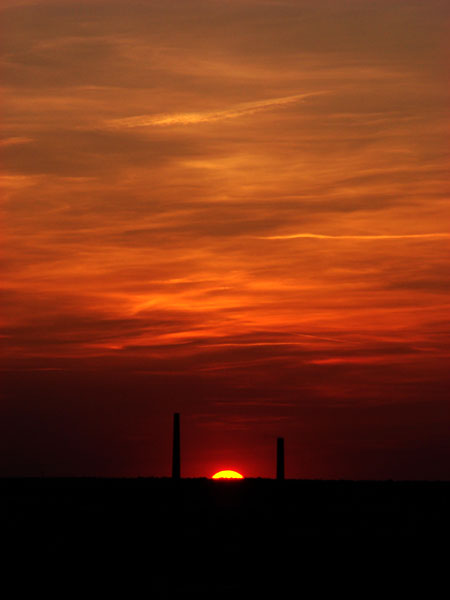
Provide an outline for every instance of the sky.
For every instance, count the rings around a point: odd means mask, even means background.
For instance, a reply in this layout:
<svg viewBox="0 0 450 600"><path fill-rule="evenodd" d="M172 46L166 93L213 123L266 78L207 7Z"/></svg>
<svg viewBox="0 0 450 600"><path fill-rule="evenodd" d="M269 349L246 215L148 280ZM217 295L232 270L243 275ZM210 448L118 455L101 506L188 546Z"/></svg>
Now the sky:
<svg viewBox="0 0 450 600"><path fill-rule="evenodd" d="M182 477L209 476L220 469L234 469L249 477L274 477L276 437L285 437L286 477L346 479L446 479L450 478L449 259L449 2L442 0L107 0L0 1L2 37L1 50L1 295L0 476L164 476L170 474L172 413L181 412Z"/></svg>

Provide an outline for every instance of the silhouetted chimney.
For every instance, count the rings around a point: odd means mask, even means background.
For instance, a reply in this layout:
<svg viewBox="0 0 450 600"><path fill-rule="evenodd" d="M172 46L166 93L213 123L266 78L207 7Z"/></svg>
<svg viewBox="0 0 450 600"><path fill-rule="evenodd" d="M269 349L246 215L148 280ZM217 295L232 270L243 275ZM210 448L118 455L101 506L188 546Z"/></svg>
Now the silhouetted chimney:
<svg viewBox="0 0 450 600"><path fill-rule="evenodd" d="M277 438L277 480L284 480L284 438Z"/></svg>
<svg viewBox="0 0 450 600"><path fill-rule="evenodd" d="M180 417L179 413L174 413L173 426L173 443L172 466L172 479L180 479Z"/></svg>

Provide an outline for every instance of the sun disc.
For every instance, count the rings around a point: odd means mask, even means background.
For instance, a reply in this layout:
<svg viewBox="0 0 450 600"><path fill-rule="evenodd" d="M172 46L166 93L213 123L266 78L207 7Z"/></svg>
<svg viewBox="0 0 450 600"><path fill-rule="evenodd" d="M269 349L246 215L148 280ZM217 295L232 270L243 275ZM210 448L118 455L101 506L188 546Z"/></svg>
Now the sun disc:
<svg viewBox="0 0 450 600"><path fill-rule="evenodd" d="M212 476L212 479L243 479L243 475L235 471L231 470L223 470L216 473Z"/></svg>

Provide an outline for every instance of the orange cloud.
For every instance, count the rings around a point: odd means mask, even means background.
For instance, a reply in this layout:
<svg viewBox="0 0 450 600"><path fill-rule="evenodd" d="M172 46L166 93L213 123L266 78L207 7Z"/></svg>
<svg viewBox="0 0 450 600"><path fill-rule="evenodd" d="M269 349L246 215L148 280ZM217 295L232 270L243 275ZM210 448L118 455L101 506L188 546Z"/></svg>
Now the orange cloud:
<svg viewBox="0 0 450 600"><path fill-rule="evenodd" d="M281 426L296 440L297 476L350 476L362 473L357 457L360 441L348 449L342 441L356 435L351 423L358 423L374 447L389 434L391 421L406 448L413 448L400 423L411 415L410 432L425 445L430 436L438 449L449 422L442 399L448 391L449 223L447 40L443 2L412 3L381 0L377 3L314 1L285 3L233 2L176 1L169 12L165 3L122 2L64 2L64 9L42 0L2 7L5 35L3 60L1 167L3 369L8 381L1 422L11 431L25 431L36 422L43 431L63 431L62 439L79 441L89 428L92 455L99 456L96 438L123 445L114 460L116 472L138 473L148 461L150 472L165 473L154 442L139 445L134 439L161 439L165 413L180 409L219 463L222 442L254 465L245 472L264 468L253 456ZM300 458L311 451L322 457L307 473ZM200 441L189 472L201 475ZM239 443L226 437L228 426L242 433ZM35 449L47 448L43 433ZM8 445L0 456L15 455Z"/></svg>
<svg viewBox="0 0 450 600"><path fill-rule="evenodd" d="M331 235L307 233L298 233L294 234L268 236L261 239L275 240L308 239L346 240L369 240L367 241L376 240L414 239L441 238L450 238L450 233L432 233L410 234L398 234L362 235Z"/></svg>
<svg viewBox="0 0 450 600"><path fill-rule="evenodd" d="M301 101L302 99L316 95L312 93L298 94L291 96L256 101L244 103L227 109L194 113L186 113L150 116L146 115L110 120L109 125L119 128L124 127L169 126L178 124L185 125L218 121L226 119L232 119L254 114L255 112L271 109L288 104Z"/></svg>

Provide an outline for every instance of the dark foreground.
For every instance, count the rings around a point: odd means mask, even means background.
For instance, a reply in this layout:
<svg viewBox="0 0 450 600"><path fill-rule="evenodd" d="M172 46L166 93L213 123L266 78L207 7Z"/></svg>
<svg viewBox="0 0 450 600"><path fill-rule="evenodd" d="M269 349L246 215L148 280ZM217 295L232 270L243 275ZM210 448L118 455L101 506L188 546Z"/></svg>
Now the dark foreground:
<svg viewBox="0 0 450 600"><path fill-rule="evenodd" d="M345 567L347 575L369 563L372 569L375 552L377 576L409 553L424 557L438 546L447 549L450 538L450 482L376 482L271 480L215 481L203 479L180 480L143 478L136 479L0 479L0 506L2 541L10 556L48 566L63 562L82 577L90 570L97 574L106 568L108 580L118 578L125 565L134 569L134 577L140 580L144 573L146 589L158 597L224 597L231 593L235 598L243 589L244 581L254 590L277 588L288 579L300 578L304 585L325 586L330 578L340 578Z"/></svg>

